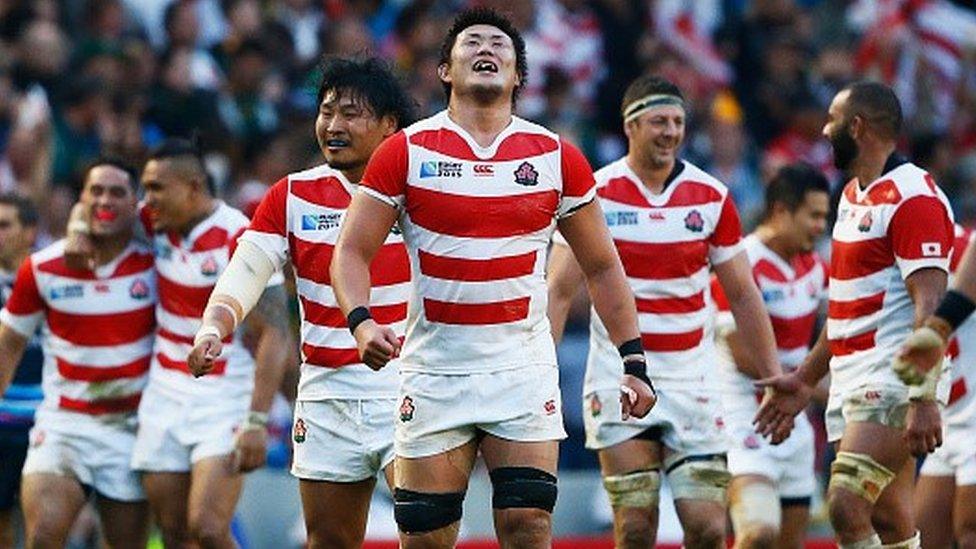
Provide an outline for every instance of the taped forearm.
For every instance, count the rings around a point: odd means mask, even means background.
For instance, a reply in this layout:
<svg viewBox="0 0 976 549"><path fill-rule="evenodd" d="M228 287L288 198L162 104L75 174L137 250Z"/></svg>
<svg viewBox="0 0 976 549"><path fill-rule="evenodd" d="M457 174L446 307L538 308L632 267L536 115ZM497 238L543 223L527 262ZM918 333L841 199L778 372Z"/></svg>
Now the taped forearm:
<svg viewBox="0 0 976 549"><path fill-rule="evenodd" d="M208 314L213 309L222 309L232 314L233 322L230 332L240 324L257 303L275 270L272 260L257 246L247 241L241 241L229 263L218 280L211 295L204 317L204 326L208 325L208 320L222 317L224 315Z"/></svg>

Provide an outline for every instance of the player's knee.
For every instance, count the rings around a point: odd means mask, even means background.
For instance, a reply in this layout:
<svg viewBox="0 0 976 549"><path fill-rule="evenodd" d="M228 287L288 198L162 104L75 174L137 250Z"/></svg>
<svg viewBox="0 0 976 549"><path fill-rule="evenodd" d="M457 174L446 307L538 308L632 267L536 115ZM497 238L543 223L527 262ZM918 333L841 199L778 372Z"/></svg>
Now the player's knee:
<svg viewBox="0 0 976 549"><path fill-rule="evenodd" d="M617 540L618 546L624 549L653 547L656 535L654 524L651 519L643 514L639 515L635 513L624 513L619 515L615 528L617 532Z"/></svg>
<svg viewBox="0 0 976 549"><path fill-rule="evenodd" d="M769 525L755 525L745 529L740 533L736 531L736 543L735 547L738 549L771 549L777 546L779 533L776 528Z"/></svg>
<svg viewBox="0 0 976 549"><path fill-rule="evenodd" d="M42 518L29 527L26 533L29 547L42 548L47 548L64 547L67 542L68 533L70 525L66 526L45 518Z"/></svg>
<svg viewBox="0 0 976 549"><path fill-rule="evenodd" d="M773 547L778 545L779 529L782 514L777 491L771 484L764 482L754 482L743 485L736 493L730 505L730 513L736 540L736 548L756 548Z"/></svg>
<svg viewBox="0 0 976 549"><path fill-rule="evenodd" d="M872 505L876 502L881 493L895 477L895 473L866 454L841 451L837 455L832 465L829 483L829 490L833 493L846 492L861 498Z"/></svg>
<svg viewBox="0 0 976 549"><path fill-rule="evenodd" d="M211 513L198 513L194 515L191 515L189 525L189 537L202 548L221 547L225 546L230 537L230 528L228 524Z"/></svg>
<svg viewBox="0 0 976 549"><path fill-rule="evenodd" d="M725 546L726 524L723 516L705 518L685 528L684 546L689 549L708 549Z"/></svg>
<svg viewBox="0 0 976 549"><path fill-rule="evenodd" d="M407 534L422 534L435 531L448 526L460 520L462 513L462 506L465 492L449 493L425 493L399 488L395 488L394 493L394 516L400 531Z"/></svg>
<svg viewBox="0 0 976 549"><path fill-rule="evenodd" d="M356 535L339 528L331 527L322 524L318 524L307 528L307 545L308 549L353 549L359 547L362 543L362 539Z"/></svg>
<svg viewBox="0 0 976 549"><path fill-rule="evenodd" d="M847 533L855 533L862 530L871 528L870 513L863 509L865 502L862 498L844 490L831 490L828 494L828 506L830 522L835 531L842 536Z"/></svg>
<svg viewBox="0 0 976 549"><path fill-rule="evenodd" d="M660 474L657 470L643 470L620 475L608 475L603 478L604 487L607 492L611 505L614 509L629 508L638 508L642 509L657 508L661 483Z"/></svg>
<svg viewBox="0 0 976 549"><path fill-rule="evenodd" d="M510 508L501 513L497 520L498 535L504 546L508 547L529 549L534 548L548 547L551 530L551 514L541 509L531 508Z"/></svg>
<svg viewBox="0 0 976 549"><path fill-rule="evenodd" d="M492 505L495 510L516 509L534 509L541 510L548 514L552 512L557 498L557 480L555 476L543 470L527 467L500 467L489 472L493 490Z"/></svg>
<svg viewBox="0 0 976 549"><path fill-rule="evenodd" d="M727 470L725 455L714 455L690 456L671 465L667 470L668 481L675 499L683 499L712 501L725 505L727 488L731 480L731 475Z"/></svg>

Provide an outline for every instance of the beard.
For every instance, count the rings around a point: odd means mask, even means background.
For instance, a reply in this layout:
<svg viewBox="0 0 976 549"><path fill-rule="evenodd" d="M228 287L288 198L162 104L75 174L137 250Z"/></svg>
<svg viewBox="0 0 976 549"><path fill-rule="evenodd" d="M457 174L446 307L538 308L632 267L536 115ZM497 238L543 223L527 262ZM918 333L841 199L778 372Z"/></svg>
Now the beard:
<svg viewBox="0 0 976 549"><path fill-rule="evenodd" d="M830 137L830 141L833 151L833 158L835 167L842 171L846 172L857 157L859 153L859 148L856 142L851 136L846 127L839 130L836 134Z"/></svg>

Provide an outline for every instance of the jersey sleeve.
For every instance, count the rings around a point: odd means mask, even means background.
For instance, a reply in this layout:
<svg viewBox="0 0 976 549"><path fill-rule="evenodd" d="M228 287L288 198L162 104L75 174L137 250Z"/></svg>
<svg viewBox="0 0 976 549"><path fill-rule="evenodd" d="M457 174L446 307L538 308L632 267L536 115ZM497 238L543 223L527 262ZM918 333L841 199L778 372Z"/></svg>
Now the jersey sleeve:
<svg viewBox="0 0 976 549"><path fill-rule="evenodd" d="M288 179L284 178L271 187L260 203L249 225L239 240L251 242L264 252L278 271L287 260L289 249L288 245L287 212Z"/></svg>
<svg viewBox="0 0 976 549"><path fill-rule="evenodd" d="M730 309L727 298L717 276L711 275L710 288L712 300L716 309L715 324L715 329L717 334L726 334L735 329L735 321Z"/></svg>
<svg viewBox="0 0 976 549"><path fill-rule="evenodd" d="M572 144L561 139L561 159L562 191L556 214L557 219L562 219L568 217L593 200L595 196L596 184L591 166L580 150Z"/></svg>
<svg viewBox="0 0 976 549"><path fill-rule="evenodd" d="M741 222L736 208L730 194L727 194L724 199L715 229L709 237L709 259L712 265L717 265L729 260L739 253L742 249L741 241L742 237Z"/></svg>
<svg viewBox="0 0 976 549"><path fill-rule="evenodd" d="M404 205L406 187L409 165L407 139L404 132L400 131L387 139L375 150L368 163L359 187L361 191L398 209L402 209Z"/></svg>
<svg viewBox="0 0 976 549"><path fill-rule="evenodd" d="M38 289L34 273L32 260L28 258L22 264L17 273L12 292L2 311L0 311L0 321L28 339L34 335L43 319L46 305Z"/></svg>
<svg viewBox="0 0 976 549"><path fill-rule="evenodd" d="M887 233L895 259L903 279L919 269L928 268L937 268L948 272L949 262L954 236L954 229L952 219L945 205L935 196L917 196L904 201L894 213L888 225Z"/></svg>

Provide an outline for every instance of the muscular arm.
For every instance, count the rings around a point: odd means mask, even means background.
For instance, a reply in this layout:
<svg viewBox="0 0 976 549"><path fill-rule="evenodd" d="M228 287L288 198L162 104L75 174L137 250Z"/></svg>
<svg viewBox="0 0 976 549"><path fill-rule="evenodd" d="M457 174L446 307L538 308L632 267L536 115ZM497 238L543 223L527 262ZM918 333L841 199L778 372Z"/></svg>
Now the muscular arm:
<svg viewBox="0 0 976 549"><path fill-rule="evenodd" d="M275 285L267 288L244 323L244 329L255 336L257 342L254 353L256 362L254 390L251 401L251 410L264 413L269 411L275 394L280 386L294 344L288 319L288 302L286 292L283 285Z"/></svg>
<svg viewBox="0 0 976 549"><path fill-rule="evenodd" d="M906 287L914 306L915 327L920 326L936 309L946 290L948 278L945 271L935 268L924 268L911 273L905 280Z"/></svg>
<svg viewBox="0 0 976 549"><path fill-rule="evenodd" d="M745 253L740 253L731 259L715 266L715 272L728 300L729 306L736 323L736 337L749 342L751 359L746 360L738 367L745 368L747 375L763 378L778 375L781 371L776 351L776 343L771 324L758 289L752 277L751 268ZM740 365L738 355L735 362ZM737 354L732 346L733 356ZM730 346L735 344L730 340Z"/></svg>
<svg viewBox="0 0 976 549"><path fill-rule="evenodd" d="M0 394L3 394L9 386L29 340L19 333L5 324L0 324Z"/></svg>
<svg viewBox="0 0 976 549"><path fill-rule="evenodd" d="M562 339L568 314L577 293L584 284L584 275L571 250L568 246L560 244L554 244L551 251L547 271L548 297L548 314L554 341L558 344Z"/></svg>
<svg viewBox="0 0 976 549"><path fill-rule="evenodd" d="M815 388L828 373L831 356L826 326L824 326L816 342L813 346L797 371L797 375L800 380L811 388Z"/></svg>
<svg viewBox="0 0 976 549"><path fill-rule="evenodd" d="M397 219L397 209L373 197L360 192L355 195L347 211L333 255L330 271L333 288L343 314L347 314L356 307L368 305L370 292L370 279L369 266Z"/></svg>
<svg viewBox="0 0 976 549"><path fill-rule="evenodd" d="M559 230L568 243L586 280L587 287L596 312L607 329L612 342L616 346L640 336L634 297L606 225L599 205L594 200L573 215L559 222Z"/></svg>

